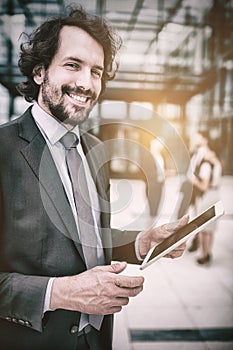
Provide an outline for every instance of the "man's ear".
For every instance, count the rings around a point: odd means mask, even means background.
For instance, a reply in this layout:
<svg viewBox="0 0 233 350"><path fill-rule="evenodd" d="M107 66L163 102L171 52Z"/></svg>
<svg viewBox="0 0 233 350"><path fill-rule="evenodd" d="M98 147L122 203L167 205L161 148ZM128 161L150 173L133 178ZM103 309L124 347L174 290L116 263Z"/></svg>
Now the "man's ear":
<svg viewBox="0 0 233 350"><path fill-rule="evenodd" d="M43 65L41 64L39 64L35 66L33 70L33 78L36 84L41 85L44 79L45 75L45 69Z"/></svg>

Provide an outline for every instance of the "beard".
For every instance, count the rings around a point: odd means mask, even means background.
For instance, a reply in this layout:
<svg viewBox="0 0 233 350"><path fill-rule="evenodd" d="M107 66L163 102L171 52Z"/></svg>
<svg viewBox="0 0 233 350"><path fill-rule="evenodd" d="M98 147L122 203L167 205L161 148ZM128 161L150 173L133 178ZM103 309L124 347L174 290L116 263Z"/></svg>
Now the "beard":
<svg viewBox="0 0 233 350"><path fill-rule="evenodd" d="M77 87L73 88L68 85L62 85L60 89L58 88L50 82L47 71L43 82L41 86L42 96L42 100L44 104L50 112L53 117L64 124L74 127L83 123L88 117L91 111L97 102L97 97L96 93L89 90L84 90ZM90 107L81 107L71 103L67 103L65 96L70 93L86 95L90 100Z"/></svg>

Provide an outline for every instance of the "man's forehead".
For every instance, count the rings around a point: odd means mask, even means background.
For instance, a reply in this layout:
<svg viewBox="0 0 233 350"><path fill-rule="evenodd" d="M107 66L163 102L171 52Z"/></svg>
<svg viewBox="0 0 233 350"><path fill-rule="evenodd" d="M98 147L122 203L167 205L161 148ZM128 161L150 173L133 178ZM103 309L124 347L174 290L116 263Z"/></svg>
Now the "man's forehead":
<svg viewBox="0 0 233 350"><path fill-rule="evenodd" d="M100 59L103 60L104 56L104 51L102 46L87 32L81 28L74 26L65 26L61 29L59 39L59 45L58 52L60 48L66 50L65 55L68 56L72 56L72 53L77 52L77 53L81 51L86 49L89 55L89 56L94 55Z"/></svg>
<svg viewBox="0 0 233 350"><path fill-rule="evenodd" d="M65 44L74 46L73 45L73 41L82 41L93 44L94 43L99 46L102 47L88 32L81 28L76 26L70 26L66 25L61 28L59 36L60 41L62 41L64 45Z"/></svg>

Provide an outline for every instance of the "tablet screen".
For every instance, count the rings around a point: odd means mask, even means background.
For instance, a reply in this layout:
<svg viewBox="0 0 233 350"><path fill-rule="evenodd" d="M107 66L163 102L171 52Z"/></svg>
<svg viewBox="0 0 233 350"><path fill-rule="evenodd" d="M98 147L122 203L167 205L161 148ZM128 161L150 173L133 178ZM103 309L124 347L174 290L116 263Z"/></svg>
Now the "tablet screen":
<svg viewBox="0 0 233 350"><path fill-rule="evenodd" d="M155 247L148 261L149 261L157 256L165 250L177 242L202 225L215 216L215 211L214 207L211 207L199 216L197 217L189 223L177 231L167 238L161 243Z"/></svg>

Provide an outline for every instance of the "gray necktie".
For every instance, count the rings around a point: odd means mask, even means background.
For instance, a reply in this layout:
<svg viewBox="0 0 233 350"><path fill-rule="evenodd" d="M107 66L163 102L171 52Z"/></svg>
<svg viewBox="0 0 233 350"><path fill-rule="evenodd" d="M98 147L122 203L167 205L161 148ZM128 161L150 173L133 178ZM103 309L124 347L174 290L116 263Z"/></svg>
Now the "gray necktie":
<svg viewBox="0 0 233 350"><path fill-rule="evenodd" d="M76 148L79 141L77 137L74 133L69 132L60 140L66 149L67 151L66 158L67 166L73 189L73 191L78 218L80 239L87 268L92 268L98 264L97 253L97 240L92 210L91 207L90 197L84 168L83 164L82 159Z"/></svg>
<svg viewBox="0 0 233 350"><path fill-rule="evenodd" d="M76 147L79 141L76 135L71 132L69 132L63 136L60 141L65 147L67 152L66 157L67 166L73 189L74 196L78 217L80 239L87 269L91 268L98 265L97 248L97 238L95 228L88 187L84 168L81 156L78 152ZM102 323L103 317L102 315L88 315L89 323L95 327L96 329L100 329Z"/></svg>

